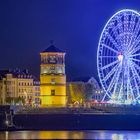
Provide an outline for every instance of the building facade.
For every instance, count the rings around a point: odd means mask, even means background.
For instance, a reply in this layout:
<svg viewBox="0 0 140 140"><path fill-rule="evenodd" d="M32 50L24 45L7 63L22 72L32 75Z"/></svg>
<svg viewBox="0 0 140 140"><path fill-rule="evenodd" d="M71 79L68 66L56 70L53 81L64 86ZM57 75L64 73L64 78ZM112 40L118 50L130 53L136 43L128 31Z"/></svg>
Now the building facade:
<svg viewBox="0 0 140 140"><path fill-rule="evenodd" d="M52 107L66 106L67 101L66 90L66 82L65 65L65 52L57 48L53 45L52 45L49 47L44 51L40 53L41 57L40 74L40 94L41 106L54 106Z"/></svg>
<svg viewBox="0 0 140 140"><path fill-rule="evenodd" d="M95 101L100 102L103 98L104 93L103 90L101 90L99 85L97 81L94 77L79 77L81 78L77 78L73 80L72 81L67 83L67 87L68 101L69 104L75 104L73 103L78 102L80 104L81 104L91 101Z"/></svg>
<svg viewBox="0 0 140 140"><path fill-rule="evenodd" d="M36 106L40 106L40 81L39 81L36 79L34 79L33 84L34 82L33 87L33 104Z"/></svg>
<svg viewBox="0 0 140 140"><path fill-rule="evenodd" d="M31 104L33 103L35 99L34 92L37 92L33 89L37 86L38 87L39 85L38 86L34 84L34 76L27 71L29 70L24 70L22 71L18 69L14 70L0 70L0 78L1 76L0 83L0 98L1 104L7 104L5 103L10 102L12 101L7 101L7 99L13 100L13 103L17 101L14 101L18 99L23 99L25 101L24 104ZM40 91L40 89L38 88L37 87L39 93ZM39 96L38 97L39 99Z"/></svg>

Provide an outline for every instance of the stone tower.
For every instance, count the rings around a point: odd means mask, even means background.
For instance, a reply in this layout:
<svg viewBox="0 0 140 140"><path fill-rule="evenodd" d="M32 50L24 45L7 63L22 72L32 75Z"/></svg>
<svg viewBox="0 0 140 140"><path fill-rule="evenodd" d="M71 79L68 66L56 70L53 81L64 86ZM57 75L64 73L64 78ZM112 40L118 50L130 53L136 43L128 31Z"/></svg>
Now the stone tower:
<svg viewBox="0 0 140 140"><path fill-rule="evenodd" d="M66 92L66 83L65 66L65 52L57 48L53 45L49 46L47 49L40 53L41 57L40 74L40 92L41 106L46 106L59 107L66 106L67 99Z"/></svg>

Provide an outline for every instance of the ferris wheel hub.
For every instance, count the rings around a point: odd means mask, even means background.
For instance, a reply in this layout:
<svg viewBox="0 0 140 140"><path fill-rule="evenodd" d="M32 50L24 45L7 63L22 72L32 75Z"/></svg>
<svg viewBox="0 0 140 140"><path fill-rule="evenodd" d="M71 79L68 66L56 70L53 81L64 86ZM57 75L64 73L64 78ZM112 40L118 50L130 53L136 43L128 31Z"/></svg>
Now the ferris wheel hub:
<svg viewBox="0 0 140 140"><path fill-rule="evenodd" d="M118 55L118 60L121 61L123 61L123 55L121 54Z"/></svg>

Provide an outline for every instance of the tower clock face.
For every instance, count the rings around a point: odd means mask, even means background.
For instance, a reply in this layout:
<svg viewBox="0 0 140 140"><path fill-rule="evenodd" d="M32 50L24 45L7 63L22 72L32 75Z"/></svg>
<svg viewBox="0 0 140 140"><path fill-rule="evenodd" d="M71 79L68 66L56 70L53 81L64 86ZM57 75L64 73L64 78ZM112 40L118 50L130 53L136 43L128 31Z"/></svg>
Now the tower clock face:
<svg viewBox="0 0 140 140"><path fill-rule="evenodd" d="M48 59L48 63L53 64L51 63L56 64L57 62L57 60L56 56L49 56Z"/></svg>

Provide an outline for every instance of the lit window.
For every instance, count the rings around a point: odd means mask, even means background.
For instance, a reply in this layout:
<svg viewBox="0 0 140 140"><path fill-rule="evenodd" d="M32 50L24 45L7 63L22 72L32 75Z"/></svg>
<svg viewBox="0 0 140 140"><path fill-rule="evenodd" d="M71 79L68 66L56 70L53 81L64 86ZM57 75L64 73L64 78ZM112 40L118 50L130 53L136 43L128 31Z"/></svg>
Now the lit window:
<svg viewBox="0 0 140 140"><path fill-rule="evenodd" d="M55 90L51 90L51 95L54 96L55 94Z"/></svg>
<svg viewBox="0 0 140 140"><path fill-rule="evenodd" d="M52 78L51 80L51 84L55 84L55 78Z"/></svg>

